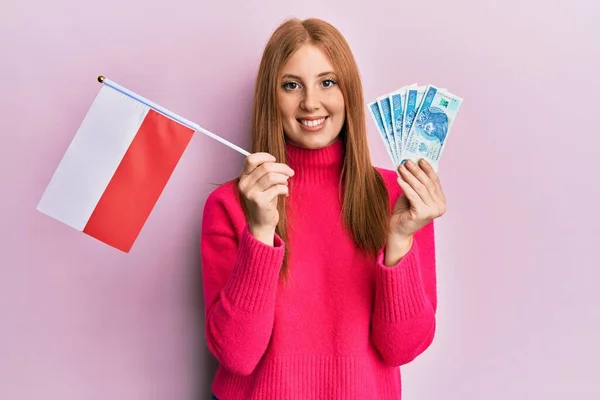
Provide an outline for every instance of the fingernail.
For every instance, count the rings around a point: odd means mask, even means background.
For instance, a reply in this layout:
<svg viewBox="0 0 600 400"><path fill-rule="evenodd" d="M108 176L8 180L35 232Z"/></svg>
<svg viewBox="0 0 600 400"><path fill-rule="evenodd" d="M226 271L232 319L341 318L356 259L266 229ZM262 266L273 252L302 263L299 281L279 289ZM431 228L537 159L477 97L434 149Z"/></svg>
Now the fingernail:
<svg viewBox="0 0 600 400"><path fill-rule="evenodd" d="M408 160L407 159L406 164L412 167L415 165L413 161L412 160Z"/></svg>

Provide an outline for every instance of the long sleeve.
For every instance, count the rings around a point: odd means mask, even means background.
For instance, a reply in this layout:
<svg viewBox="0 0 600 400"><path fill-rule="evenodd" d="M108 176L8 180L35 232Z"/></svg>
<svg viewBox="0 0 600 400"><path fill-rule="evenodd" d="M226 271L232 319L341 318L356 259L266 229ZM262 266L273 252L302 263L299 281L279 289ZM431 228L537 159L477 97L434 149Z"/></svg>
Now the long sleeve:
<svg viewBox="0 0 600 400"><path fill-rule="evenodd" d="M436 288L436 266L433 221L416 233L410 250L395 266L387 267L383 264L385 248L380 251L377 259L375 285L376 285L374 310L372 318L372 338L385 363L394 366L404 365L410 362L427 349L433 340L436 326L437 293Z"/></svg>
<svg viewBox="0 0 600 400"><path fill-rule="evenodd" d="M203 215L201 241L201 252L206 320L206 327L205 331L208 347L224 368L236 374L247 375L251 374L267 348L273 330L275 298L279 273L283 260L284 244L279 236L275 237L274 246L269 246L255 239L249 231L246 223L238 209L226 204L224 198L212 193L206 201ZM236 231L235 217L239 220Z"/></svg>

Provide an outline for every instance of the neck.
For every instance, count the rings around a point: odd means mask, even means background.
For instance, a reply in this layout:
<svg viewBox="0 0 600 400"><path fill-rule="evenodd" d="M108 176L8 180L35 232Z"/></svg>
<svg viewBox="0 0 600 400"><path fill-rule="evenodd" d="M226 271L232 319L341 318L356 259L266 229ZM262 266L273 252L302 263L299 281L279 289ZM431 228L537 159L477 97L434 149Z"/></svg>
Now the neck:
<svg viewBox="0 0 600 400"><path fill-rule="evenodd" d="M295 174L293 178L296 184L307 183L324 183L329 182L337 184L340 178L342 170L344 158L344 147L342 138L338 138L335 142L325 147L317 149L309 149L286 143L286 153L288 165L294 170Z"/></svg>

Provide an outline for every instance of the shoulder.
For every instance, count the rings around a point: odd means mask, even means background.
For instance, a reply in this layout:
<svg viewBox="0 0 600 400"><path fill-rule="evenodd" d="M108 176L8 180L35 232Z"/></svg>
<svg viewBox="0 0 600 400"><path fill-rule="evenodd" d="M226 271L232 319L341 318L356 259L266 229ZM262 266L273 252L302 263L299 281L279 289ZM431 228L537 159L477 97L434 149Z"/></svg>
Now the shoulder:
<svg viewBox="0 0 600 400"><path fill-rule="evenodd" d="M396 171L385 168L379 167L374 167L381 176L386 187L391 204L394 204L397 198L401 195L401 191L400 187L397 182L398 174Z"/></svg>
<svg viewBox="0 0 600 400"><path fill-rule="evenodd" d="M245 221L245 217L243 211L238 195L237 185L235 180L231 180L218 186L209 193L203 208L203 231L211 230L220 226L229 228L229 229L242 226Z"/></svg>
<svg viewBox="0 0 600 400"><path fill-rule="evenodd" d="M235 180L230 180L217 186L210 192L206 200L205 209L213 207L219 204L226 204L238 201L237 200L237 189Z"/></svg>

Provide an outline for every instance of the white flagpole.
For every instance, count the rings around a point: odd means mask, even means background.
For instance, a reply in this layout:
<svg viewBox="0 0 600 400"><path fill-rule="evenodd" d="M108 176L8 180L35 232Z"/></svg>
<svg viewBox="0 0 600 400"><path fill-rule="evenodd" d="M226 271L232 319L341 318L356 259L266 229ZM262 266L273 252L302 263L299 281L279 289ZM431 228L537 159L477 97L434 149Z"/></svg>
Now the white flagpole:
<svg viewBox="0 0 600 400"><path fill-rule="evenodd" d="M172 119L196 131L201 132L246 156L250 155L249 152L228 141L192 122L139 95L125 88L113 81L102 76L98 76L98 81L150 107Z"/></svg>

